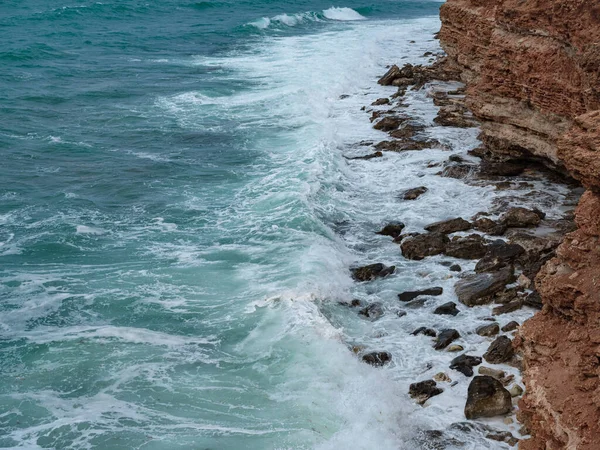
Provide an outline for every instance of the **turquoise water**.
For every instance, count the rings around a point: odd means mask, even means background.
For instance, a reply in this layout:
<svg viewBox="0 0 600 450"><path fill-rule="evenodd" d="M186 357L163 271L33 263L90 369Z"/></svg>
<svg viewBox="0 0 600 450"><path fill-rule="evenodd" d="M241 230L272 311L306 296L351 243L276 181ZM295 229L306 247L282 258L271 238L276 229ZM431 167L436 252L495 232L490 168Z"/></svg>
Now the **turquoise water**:
<svg viewBox="0 0 600 450"><path fill-rule="evenodd" d="M360 106L377 97L375 81L388 63L408 55L413 59L438 46L431 36L438 28L438 1L348 1L339 5L318 1L70 1L12 0L0 4L0 388L0 447L126 449L404 448L403 419L408 407L404 394L383 371L364 366L347 349L347 330L358 326L334 306L354 294L347 268L364 253L376 258L376 245L364 247L360 237L374 228L377 192L362 198L369 185L350 168L341 154L352 143L375 136ZM385 171L371 174L375 184Z"/></svg>

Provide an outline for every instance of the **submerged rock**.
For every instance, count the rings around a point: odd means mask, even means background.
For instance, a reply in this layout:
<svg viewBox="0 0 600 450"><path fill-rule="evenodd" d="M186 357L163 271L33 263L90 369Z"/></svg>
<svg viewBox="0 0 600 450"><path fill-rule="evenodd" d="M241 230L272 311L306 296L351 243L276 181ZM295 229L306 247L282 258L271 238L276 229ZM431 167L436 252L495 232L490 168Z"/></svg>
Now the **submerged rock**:
<svg viewBox="0 0 600 450"><path fill-rule="evenodd" d="M385 117L373 126L376 130L385 131L392 131L397 129L403 122L408 119L404 117Z"/></svg>
<svg viewBox="0 0 600 450"><path fill-rule="evenodd" d="M401 194L403 199L406 200L414 200L416 199L428 191L428 187L422 186L420 187L413 188L405 191Z"/></svg>
<svg viewBox="0 0 600 450"><path fill-rule="evenodd" d="M409 388L409 394L411 398L415 399L418 404L422 405L430 398L439 394L443 393L443 389L437 387L437 383L433 380L427 380L411 384Z"/></svg>
<svg viewBox="0 0 600 450"><path fill-rule="evenodd" d="M390 104L390 99L388 98L379 98L370 105L374 106L378 106Z"/></svg>
<svg viewBox="0 0 600 450"><path fill-rule="evenodd" d="M431 337L436 337L437 335L436 331L430 328L424 327L419 327L411 333L413 336L422 335L420 334Z"/></svg>
<svg viewBox="0 0 600 450"><path fill-rule="evenodd" d="M439 233L430 233L428 234L421 234L404 240L401 245L402 254L408 259L415 260L420 260L426 257L441 254L445 251L449 240L446 235Z"/></svg>
<svg viewBox="0 0 600 450"><path fill-rule="evenodd" d="M511 339L505 336L501 336L494 340L486 352L483 356L486 361L491 364L500 364L511 360L514 355L514 351Z"/></svg>
<svg viewBox="0 0 600 450"><path fill-rule="evenodd" d="M366 363L376 367L380 367L390 362L393 356L388 352L383 352L373 352L363 355L362 360Z"/></svg>
<svg viewBox="0 0 600 450"><path fill-rule="evenodd" d="M458 338L460 338L460 335L457 330L453 329L445 329L440 332L433 347L437 350L440 350L445 348Z"/></svg>
<svg viewBox="0 0 600 450"><path fill-rule="evenodd" d="M512 401L510 393L505 389L499 381L492 377L488 376L475 376L468 387L468 396L464 411L466 418L471 420L486 417L492 417L509 413L512 409Z"/></svg>
<svg viewBox="0 0 600 450"><path fill-rule="evenodd" d="M391 274L395 272L395 266L386 266L380 263L379 263L369 265L356 268L351 270L353 278L358 281L369 281L377 278L381 278Z"/></svg>
<svg viewBox="0 0 600 450"><path fill-rule="evenodd" d="M448 234L460 231L465 231L471 229L471 223L459 217L460 218L456 218L447 220L433 223L425 227L425 231L426 230L430 232L437 233Z"/></svg>
<svg viewBox="0 0 600 450"><path fill-rule="evenodd" d="M370 304L363 309L359 311L359 314L368 318L371 320L376 320L385 314L383 308L382 303L378 302Z"/></svg>
<svg viewBox="0 0 600 450"><path fill-rule="evenodd" d="M384 226L381 230L376 233L378 234L388 236L395 238L401 235L402 230L405 228L405 224L401 222L395 221L397 222L392 222Z"/></svg>
<svg viewBox="0 0 600 450"><path fill-rule="evenodd" d="M455 292L460 302L468 306L480 305L491 302L493 295L502 290L508 284L514 281L514 272L512 267L495 272L489 272L469 275L456 283L455 288Z"/></svg>
<svg viewBox="0 0 600 450"><path fill-rule="evenodd" d="M412 300L420 296L438 296L443 294L443 288L439 287L428 288L428 289L413 291L406 291L397 295L400 301L407 302Z"/></svg>
<svg viewBox="0 0 600 450"><path fill-rule="evenodd" d="M465 376L470 377L474 375L473 367L478 365L482 363L482 358L477 356L472 356L464 354L453 359L450 364L450 369L456 370L464 374Z"/></svg>
<svg viewBox="0 0 600 450"><path fill-rule="evenodd" d="M455 316L460 313L459 312L459 311L456 306L457 306L456 303L452 302L448 302L436 308L433 312L433 314L444 315L450 315Z"/></svg>

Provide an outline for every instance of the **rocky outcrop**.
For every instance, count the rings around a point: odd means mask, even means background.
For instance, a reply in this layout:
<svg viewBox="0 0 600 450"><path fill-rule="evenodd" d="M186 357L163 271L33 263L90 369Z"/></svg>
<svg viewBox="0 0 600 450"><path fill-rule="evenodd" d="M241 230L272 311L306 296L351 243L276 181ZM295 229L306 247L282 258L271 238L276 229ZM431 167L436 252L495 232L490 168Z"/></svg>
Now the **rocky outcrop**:
<svg viewBox="0 0 600 450"><path fill-rule="evenodd" d="M513 163L541 162L573 177L587 188L576 211L577 230L567 236L552 258L540 270L535 282L543 303L543 310L519 328L514 344L523 355L526 392L520 404L519 416L531 432L531 438L520 442L520 450L563 449L585 450L600 449L600 251L600 3L587 0L448 0L441 8L442 28L440 32L441 43L448 55L448 63L461 72L461 77L467 84L467 105L481 122L482 156L491 161L509 161ZM532 224L538 220L530 214L526 217ZM494 223L474 223L476 228ZM536 258L545 263L545 255Z"/></svg>

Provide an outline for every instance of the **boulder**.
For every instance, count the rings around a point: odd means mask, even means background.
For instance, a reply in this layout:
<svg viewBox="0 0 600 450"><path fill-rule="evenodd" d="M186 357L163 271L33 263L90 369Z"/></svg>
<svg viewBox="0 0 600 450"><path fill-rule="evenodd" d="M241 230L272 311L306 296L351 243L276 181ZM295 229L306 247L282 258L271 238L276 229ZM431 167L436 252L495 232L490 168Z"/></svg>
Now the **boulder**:
<svg viewBox="0 0 600 450"><path fill-rule="evenodd" d="M510 313L518 310L523 307L523 300L518 299L502 305L497 307L494 307L492 311L492 315L496 316L498 315Z"/></svg>
<svg viewBox="0 0 600 450"><path fill-rule="evenodd" d="M368 318L371 320L376 320L385 314L383 308L382 303L378 302L369 304L366 308L360 309L359 314Z"/></svg>
<svg viewBox="0 0 600 450"><path fill-rule="evenodd" d="M405 228L405 224L401 222L395 221L396 222L391 222L384 226L381 230L376 233L377 234L388 236L395 238L401 235L402 230Z"/></svg>
<svg viewBox="0 0 600 450"><path fill-rule="evenodd" d="M407 120L406 118L402 117L393 117L387 116L389 117L385 117L373 126L376 130L385 131L389 131L396 130L403 122Z"/></svg>
<svg viewBox="0 0 600 450"><path fill-rule="evenodd" d="M478 374L483 375L490 376L499 380L503 379L506 375L506 373L502 370L493 369L485 366L483 366L478 369Z"/></svg>
<svg viewBox="0 0 600 450"><path fill-rule="evenodd" d="M537 226L545 216L545 214L538 210L533 210L521 207L513 207L501 216L500 222L508 227L528 227Z"/></svg>
<svg viewBox="0 0 600 450"><path fill-rule="evenodd" d="M434 349L439 350L444 349L454 341L461 337L457 330L453 329L446 329L441 331L437 337L436 341L434 345Z"/></svg>
<svg viewBox="0 0 600 450"><path fill-rule="evenodd" d="M376 367L380 367L390 362L393 356L388 352L372 352L367 354L363 355L362 360L366 363Z"/></svg>
<svg viewBox="0 0 600 450"><path fill-rule="evenodd" d="M476 329L476 334L483 336L489 337L497 335L499 333L500 329L499 325L496 323L491 323L493 324L485 325L481 326Z"/></svg>
<svg viewBox="0 0 600 450"><path fill-rule="evenodd" d="M437 233L448 234L460 231L465 231L471 229L471 224L467 221L461 218L456 218L447 220L434 223L429 225L424 228L430 232Z"/></svg>
<svg viewBox="0 0 600 450"><path fill-rule="evenodd" d="M405 239L400 246L403 254L407 259L416 260L421 260L428 256L433 256L443 253L449 240L446 235L439 233L431 233L427 234L420 234L416 236Z"/></svg>
<svg viewBox="0 0 600 450"><path fill-rule="evenodd" d="M463 236L456 236L446 245L445 254L452 257L462 259L477 259L484 256L487 248L485 239L477 234L470 234L472 235L461 237Z"/></svg>
<svg viewBox="0 0 600 450"><path fill-rule="evenodd" d="M507 244L506 242L499 240L487 246L486 252L482 259L477 264L475 267L475 272L479 273L484 272L490 272L498 270L514 263L516 259L520 257L525 251L520 245L514 244Z"/></svg>
<svg viewBox="0 0 600 450"><path fill-rule="evenodd" d="M488 363L493 364L500 364L509 361L514 355L514 351L511 339L505 336L500 336L492 342L483 357Z"/></svg>
<svg viewBox="0 0 600 450"><path fill-rule="evenodd" d="M449 178L462 179L467 178L471 174L476 171L476 166L472 164L453 163L446 166L439 175Z"/></svg>
<svg viewBox="0 0 600 450"><path fill-rule="evenodd" d="M399 68L397 65L393 65L384 75L383 77L378 80L378 84L385 86L391 86L395 79L396 79L401 77L401 73Z"/></svg>
<svg viewBox="0 0 600 450"><path fill-rule="evenodd" d="M511 321L509 322L500 329L504 332L509 332L515 330L519 327L519 323L515 321Z"/></svg>
<svg viewBox="0 0 600 450"><path fill-rule="evenodd" d="M419 327L411 333L413 336L422 335L420 334L431 337L436 337L437 335L436 331L432 329L425 327Z"/></svg>
<svg viewBox="0 0 600 450"><path fill-rule="evenodd" d="M447 349L448 352L460 352L464 350L464 347L460 345L456 344L451 344L453 345L448 346Z"/></svg>
<svg viewBox="0 0 600 450"><path fill-rule="evenodd" d="M395 266L386 266L380 263L375 263L377 264L373 264L352 269L351 270L353 278L358 281L369 281L377 278L381 278L391 274L395 272Z"/></svg>
<svg viewBox="0 0 600 450"><path fill-rule="evenodd" d="M468 275L456 283L455 288L455 292L460 302L468 306L472 306L485 304L491 302L494 295L495 294L505 288L506 285L514 281L514 271L512 267L508 267L499 271Z"/></svg>
<svg viewBox="0 0 600 450"><path fill-rule="evenodd" d="M473 229L495 236L499 236L504 234L507 228L505 225L498 223L491 219L484 217L478 219L473 222Z"/></svg>
<svg viewBox="0 0 600 450"><path fill-rule="evenodd" d="M450 369L456 370L462 373L467 377L474 376L473 367L478 365L482 363L482 358L477 356L472 356L464 354L453 359L450 364Z"/></svg>
<svg viewBox="0 0 600 450"><path fill-rule="evenodd" d="M450 272L451 271L456 272L461 272L462 270L461 266L457 264L454 264L449 267Z"/></svg>
<svg viewBox="0 0 600 450"><path fill-rule="evenodd" d="M433 312L433 314L444 315L450 315L455 316L460 313L456 306L456 303L452 302L448 302L436 308Z"/></svg>
<svg viewBox="0 0 600 450"><path fill-rule="evenodd" d="M435 287L416 291L406 291L397 295L400 301L407 302L412 300L420 296L438 296L443 294L443 288L439 287Z"/></svg>
<svg viewBox="0 0 600 450"><path fill-rule="evenodd" d="M451 379L446 373L442 372L438 372L433 378L436 382L445 382L449 383L453 381Z"/></svg>
<svg viewBox="0 0 600 450"><path fill-rule="evenodd" d="M406 200L414 200L416 199L428 191L427 187L422 186L420 187L413 188L405 191L401 194L403 199Z"/></svg>
<svg viewBox="0 0 600 450"><path fill-rule="evenodd" d="M379 98L370 105L374 106L378 106L390 104L390 99L388 98Z"/></svg>
<svg viewBox="0 0 600 450"><path fill-rule="evenodd" d="M510 413L512 409L512 401L510 393L505 389L499 381L492 377L488 376L475 376L468 387L468 395L464 411L466 418L471 420L486 417L493 417Z"/></svg>
<svg viewBox="0 0 600 450"><path fill-rule="evenodd" d="M427 380L411 384L409 388L409 394L411 398L415 399L418 404L422 405L430 398L437 395L441 394L443 391L443 389L437 387L437 383L433 380Z"/></svg>

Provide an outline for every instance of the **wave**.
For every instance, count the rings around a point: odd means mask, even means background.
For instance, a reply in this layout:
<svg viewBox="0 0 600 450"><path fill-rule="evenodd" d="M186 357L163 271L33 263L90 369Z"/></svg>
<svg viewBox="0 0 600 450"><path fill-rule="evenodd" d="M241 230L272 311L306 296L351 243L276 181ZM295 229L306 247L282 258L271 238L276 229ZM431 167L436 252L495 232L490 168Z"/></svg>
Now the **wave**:
<svg viewBox="0 0 600 450"><path fill-rule="evenodd" d="M257 28L261 30L272 28L292 27L313 22L340 21L352 21L363 20L366 18L353 9L344 7L333 7L319 12L307 12L292 14L282 14L271 17L263 17L245 25Z"/></svg>

